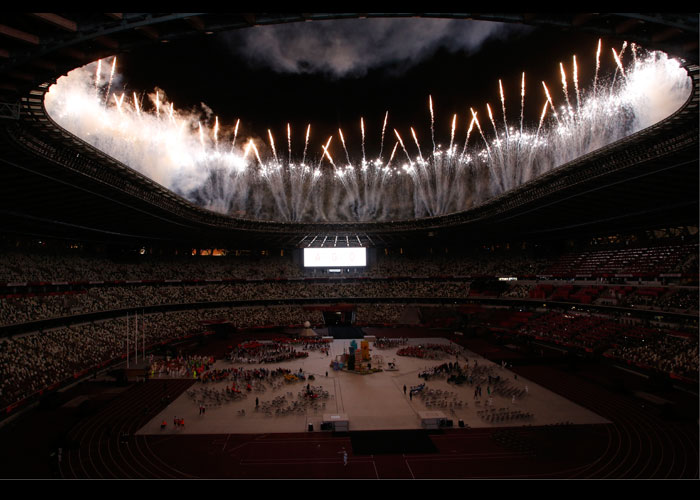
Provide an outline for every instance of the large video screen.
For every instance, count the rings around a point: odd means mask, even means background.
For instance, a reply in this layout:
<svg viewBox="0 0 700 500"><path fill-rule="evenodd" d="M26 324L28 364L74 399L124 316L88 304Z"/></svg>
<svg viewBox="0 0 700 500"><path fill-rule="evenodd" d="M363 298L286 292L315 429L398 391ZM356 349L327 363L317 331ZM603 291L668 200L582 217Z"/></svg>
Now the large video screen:
<svg viewBox="0 0 700 500"><path fill-rule="evenodd" d="M304 248L304 267L355 267L366 266L366 248L362 247L353 247L349 248Z"/></svg>

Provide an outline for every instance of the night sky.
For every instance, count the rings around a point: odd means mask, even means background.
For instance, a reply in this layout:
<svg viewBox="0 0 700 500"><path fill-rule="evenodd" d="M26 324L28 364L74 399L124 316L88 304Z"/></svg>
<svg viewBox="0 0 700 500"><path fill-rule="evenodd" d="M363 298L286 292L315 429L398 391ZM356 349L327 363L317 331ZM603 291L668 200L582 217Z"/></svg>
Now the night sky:
<svg viewBox="0 0 700 500"><path fill-rule="evenodd" d="M272 131L280 150L286 151L286 126L291 123L295 151L301 150L307 124L311 122L311 141L317 149L332 133L335 137L331 148L335 157L341 154L337 130L341 128L352 155L360 146L360 117L364 118L368 156L378 151L385 111L390 112L387 133L393 133L385 143L385 148L394 147L393 127L407 140L413 126L421 142L430 143L429 94L433 100L436 142L448 143L453 113L458 113L456 142L464 140L472 106L478 113L483 128L488 128L486 102L502 125L498 79L502 80L506 100L509 125L518 127L520 111L520 87L522 71L526 73L525 118L535 128L545 100L541 81L545 81L556 104L564 104L559 63L563 63L569 80L569 92L573 97L572 56L576 55L581 89L590 86L593 78L598 37L593 36L519 26L506 26L506 34L493 39L486 39L473 53L437 48L429 58L400 65L389 63L371 69L361 76L334 77L321 73L294 74L277 72L259 63L252 63L242 54L231 49L232 41L246 34L236 33L194 37L120 55L117 65L129 90L151 92L156 86L164 90L177 109L186 109L204 102L218 117L222 127L232 129L237 119L242 119L239 134L256 135L266 141L268 128ZM621 42L604 40L601 71L614 69L610 47L620 50ZM302 23L297 28L303 30L312 23Z"/></svg>

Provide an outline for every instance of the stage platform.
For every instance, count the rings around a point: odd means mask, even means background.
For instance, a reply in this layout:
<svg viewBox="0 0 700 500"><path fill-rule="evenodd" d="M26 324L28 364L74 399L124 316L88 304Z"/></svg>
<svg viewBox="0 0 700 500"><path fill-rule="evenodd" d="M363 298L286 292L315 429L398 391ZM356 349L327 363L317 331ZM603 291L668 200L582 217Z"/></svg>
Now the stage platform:
<svg viewBox="0 0 700 500"><path fill-rule="evenodd" d="M329 355L310 350L308 357L274 364L234 364L225 360L218 360L213 367L223 369L235 367L249 369L260 367L271 369L282 367L314 376L314 380L290 382L276 389L269 387L263 393L250 392L244 400L223 403L218 407L208 408L203 416L199 414L199 405L185 392L164 410L139 430L137 434L230 434L308 432L311 424L314 432L330 432L321 430L325 415L341 415L348 420L349 431L406 430L424 430L421 413L439 411L456 424L461 419L469 428L556 424L563 422L586 424L609 423L606 419L522 377L517 377L507 369L461 347L458 356L448 356L437 361L396 355L398 348L380 350L370 344L371 354L381 356L386 361L395 359L397 370L361 375L331 369L329 364L336 356L348 351L351 339L337 339L332 342ZM441 364L456 361L479 366L481 372L501 377L510 388L528 391L526 395L513 401L512 397L488 393L488 383L482 383L482 397L475 397L475 386L449 384L444 377L426 381L418 376L422 371ZM290 404L309 383L328 392L328 399L319 400L316 409L290 414L267 414L255 410L255 397L261 402L284 396ZM424 398L407 390L423 383L428 390L448 395L442 398L433 398L439 403L444 400L445 407L434 406L428 407ZM529 419L486 419L488 413L511 413L532 413ZM409 346L428 343L450 343L448 339L432 338L409 338ZM203 384L199 381L192 387L224 388L225 382ZM185 418L185 428L172 428L173 417ZM162 419L170 423L164 431L160 429ZM462 407L449 406L460 401Z"/></svg>

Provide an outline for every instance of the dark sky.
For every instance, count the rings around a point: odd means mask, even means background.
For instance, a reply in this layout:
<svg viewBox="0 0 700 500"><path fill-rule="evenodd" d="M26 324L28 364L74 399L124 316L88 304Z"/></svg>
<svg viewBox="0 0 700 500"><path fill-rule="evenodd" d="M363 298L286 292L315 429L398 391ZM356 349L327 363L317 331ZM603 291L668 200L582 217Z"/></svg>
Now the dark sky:
<svg viewBox="0 0 700 500"><path fill-rule="evenodd" d="M502 79L510 126L518 126L520 110L520 85L522 71L526 73L525 121L536 124L545 100L541 82L545 80L556 104L564 103L559 62L563 63L568 75L569 92L573 96L572 57L576 55L580 86L588 87L593 78L598 37L515 26L493 39L487 39L472 53L439 48L425 59L416 58L409 63L379 65L360 76L339 77L321 73L292 74L276 72L259 62L253 63L243 54L230 48L246 33L220 34L191 38L119 56L118 66L129 89L148 92L157 86L163 89L179 110L204 102L212 109L223 127L233 127L237 118L241 119L241 133L267 138L267 129L271 129L277 143L286 145L286 126L291 123L295 143L303 140L307 123L312 125L312 142L318 147L333 133L337 142L337 129L341 127L349 147L355 152L360 143L360 117L364 118L368 149L378 148L385 111L389 112L388 134L396 127L406 140L413 125L422 142L430 140L430 119L428 96L432 94L437 142L448 143L453 113L458 113L458 140L463 140L468 126L469 106L477 110L483 128L487 122L486 102L502 124L498 80ZM603 40L602 68L612 69L611 46L619 51L620 43ZM392 148L393 134L384 147ZM303 23L297 28L303 30L312 23ZM348 37L347 24L343 32Z"/></svg>

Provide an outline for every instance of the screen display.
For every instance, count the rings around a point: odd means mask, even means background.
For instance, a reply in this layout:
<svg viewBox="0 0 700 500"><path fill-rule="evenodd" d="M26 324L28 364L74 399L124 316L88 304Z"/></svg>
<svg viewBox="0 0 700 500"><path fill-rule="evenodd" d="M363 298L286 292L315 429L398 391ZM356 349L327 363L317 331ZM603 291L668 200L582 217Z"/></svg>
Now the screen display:
<svg viewBox="0 0 700 500"><path fill-rule="evenodd" d="M362 267L366 266L366 248L362 247L353 247L349 248L304 248L304 267L331 267L335 268L344 267Z"/></svg>

